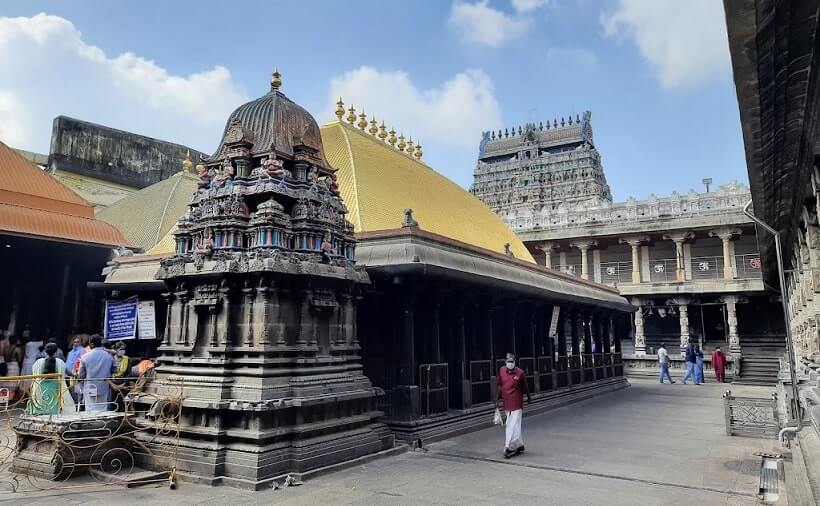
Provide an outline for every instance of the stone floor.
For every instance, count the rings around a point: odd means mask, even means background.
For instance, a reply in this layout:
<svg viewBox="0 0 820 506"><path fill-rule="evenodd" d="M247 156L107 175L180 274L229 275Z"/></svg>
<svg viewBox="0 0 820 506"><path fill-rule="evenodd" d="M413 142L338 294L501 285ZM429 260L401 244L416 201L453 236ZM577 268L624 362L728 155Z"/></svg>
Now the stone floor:
<svg viewBox="0 0 820 506"><path fill-rule="evenodd" d="M527 452L509 461L502 459L503 429L492 428L431 445L426 451L407 453L357 466L308 481L302 486L253 493L224 487L209 487L181 483L177 489L143 487L129 490L108 487L100 491L88 489L19 495L0 493L0 504L41 501L53 506L76 504L188 504L192 505L257 504L543 504L671 505L678 504L739 505L756 504L759 460L752 455L754 451L772 449L775 441L725 436L722 397L726 385L662 385L650 380L631 380L632 388L523 420ZM768 397L772 388L731 386L734 394Z"/></svg>

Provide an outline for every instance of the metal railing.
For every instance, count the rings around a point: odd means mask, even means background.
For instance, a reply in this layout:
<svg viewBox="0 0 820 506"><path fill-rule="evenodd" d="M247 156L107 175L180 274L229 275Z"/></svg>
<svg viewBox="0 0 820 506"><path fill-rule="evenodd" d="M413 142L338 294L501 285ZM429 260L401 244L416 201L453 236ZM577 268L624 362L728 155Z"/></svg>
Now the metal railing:
<svg viewBox="0 0 820 506"><path fill-rule="evenodd" d="M703 256L699 257L692 257L691 262L692 280L705 279L722 279L724 275L724 269L723 267L724 257L720 256Z"/></svg>
<svg viewBox="0 0 820 506"><path fill-rule="evenodd" d="M449 409L449 365L446 363L437 363L435 364L421 364L419 367L419 382L421 401L421 409L422 415L428 416L441 413L446 413Z"/></svg>
<svg viewBox="0 0 820 506"><path fill-rule="evenodd" d="M632 283L632 261L627 262L602 262L600 265L600 269L601 283L613 286L624 283Z"/></svg>
<svg viewBox="0 0 820 506"><path fill-rule="evenodd" d="M762 275L760 254L749 254L735 255L736 271L736 277L739 279L761 279Z"/></svg>
<svg viewBox="0 0 820 506"><path fill-rule="evenodd" d="M136 377L76 379L57 374L0 377L0 430L3 434L0 450L0 488L7 493L75 490L110 485L167 483L173 488L175 484L184 383L182 379L168 378L160 380L153 378L152 373ZM154 473L141 473L142 468L151 469Z"/></svg>
<svg viewBox="0 0 820 506"><path fill-rule="evenodd" d="M729 389L723 394L724 404L726 434L730 436L734 435L751 437L772 438L777 437L779 426L777 415L777 397L774 392L770 398L737 397L732 395Z"/></svg>
<svg viewBox="0 0 820 506"><path fill-rule="evenodd" d="M471 385L472 395L472 403L477 404L492 401L492 389L491 380L493 373L492 360L477 360L469 362L469 377Z"/></svg>
<svg viewBox="0 0 820 506"><path fill-rule="evenodd" d="M676 281L676 277L677 261L674 259L662 259L650 260L649 263L650 281L653 282Z"/></svg>

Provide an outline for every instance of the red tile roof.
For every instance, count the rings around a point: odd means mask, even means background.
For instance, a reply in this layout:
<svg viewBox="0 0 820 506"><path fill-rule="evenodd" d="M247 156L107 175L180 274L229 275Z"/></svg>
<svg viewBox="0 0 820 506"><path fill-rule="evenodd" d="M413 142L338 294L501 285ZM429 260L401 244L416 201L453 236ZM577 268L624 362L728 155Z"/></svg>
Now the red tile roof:
<svg viewBox="0 0 820 506"><path fill-rule="evenodd" d="M54 178L4 144L0 141L0 232L39 237L50 240L78 242L109 246L127 245L127 241L114 226L95 219L93 208L90 204Z"/></svg>

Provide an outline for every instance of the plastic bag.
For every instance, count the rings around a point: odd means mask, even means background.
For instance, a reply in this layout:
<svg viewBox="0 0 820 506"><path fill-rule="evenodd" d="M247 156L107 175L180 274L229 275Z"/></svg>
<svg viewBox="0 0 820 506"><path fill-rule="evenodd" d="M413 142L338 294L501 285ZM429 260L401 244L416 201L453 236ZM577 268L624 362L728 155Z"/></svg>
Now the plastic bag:
<svg viewBox="0 0 820 506"><path fill-rule="evenodd" d="M500 411L497 407L495 411L493 418L493 424L499 426L503 426L505 423Z"/></svg>

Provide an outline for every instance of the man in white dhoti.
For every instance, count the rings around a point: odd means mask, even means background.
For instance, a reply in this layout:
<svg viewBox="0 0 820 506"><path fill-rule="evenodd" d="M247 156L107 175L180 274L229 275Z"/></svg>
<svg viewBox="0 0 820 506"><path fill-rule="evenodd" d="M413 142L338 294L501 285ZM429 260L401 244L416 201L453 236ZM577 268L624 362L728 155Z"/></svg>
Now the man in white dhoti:
<svg viewBox="0 0 820 506"><path fill-rule="evenodd" d="M505 365L498 371L497 399L502 401L507 416L506 425L506 435L504 457L509 458L524 451L524 446L521 429L523 405L523 397L526 392L528 403L532 402L528 387L526 375L522 369L515 366L515 355L507 353Z"/></svg>

